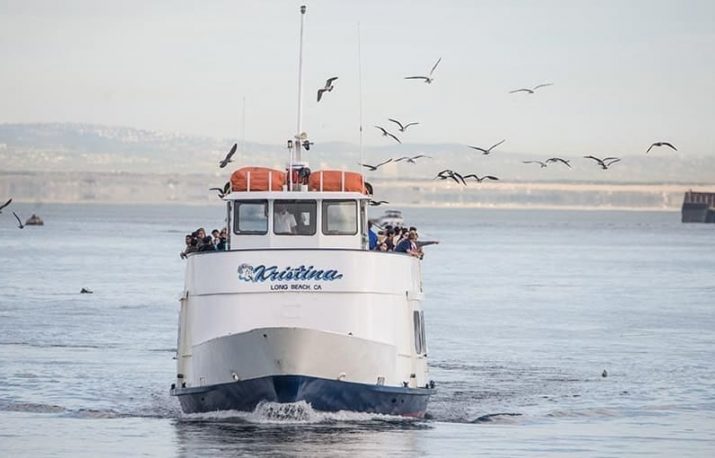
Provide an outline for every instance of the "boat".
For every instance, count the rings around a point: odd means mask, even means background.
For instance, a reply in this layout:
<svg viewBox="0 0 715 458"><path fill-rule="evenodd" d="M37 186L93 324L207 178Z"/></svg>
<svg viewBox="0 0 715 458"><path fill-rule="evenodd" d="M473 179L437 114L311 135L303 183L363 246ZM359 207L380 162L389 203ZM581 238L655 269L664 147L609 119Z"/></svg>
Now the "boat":
<svg viewBox="0 0 715 458"><path fill-rule="evenodd" d="M391 226L392 227L404 227L405 222L401 211L399 210L390 209L385 211L383 215L375 220L374 219L374 224L381 227Z"/></svg>
<svg viewBox="0 0 715 458"><path fill-rule="evenodd" d="M690 190L685 193L681 213L681 221L684 223L690 223L694 222L703 223L715 223L715 193L711 192L697 192Z"/></svg>
<svg viewBox="0 0 715 458"><path fill-rule="evenodd" d="M31 217L28 218L25 223L26 226L34 226L32 225L40 226L44 225L44 221L37 215L32 213Z"/></svg>
<svg viewBox="0 0 715 458"><path fill-rule="evenodd" d="M406 254L369 250L368 211L371 192L361 173L339 170L310 170L301 153L310 144L302 128L299 108L297 135L287 142L290 157L285 170L243 166L230 174L230 192L223 196L229 233L227 251L190 252L186 257L185 283L180 299L176 377L169 394L177 397L184 414L230 410L251 412L263 403L308 403L315 411L350 411L424 418L430 396L435 393L434 382L429 380L420 259ZM301 34L305 9L301 6Z"/></svg>

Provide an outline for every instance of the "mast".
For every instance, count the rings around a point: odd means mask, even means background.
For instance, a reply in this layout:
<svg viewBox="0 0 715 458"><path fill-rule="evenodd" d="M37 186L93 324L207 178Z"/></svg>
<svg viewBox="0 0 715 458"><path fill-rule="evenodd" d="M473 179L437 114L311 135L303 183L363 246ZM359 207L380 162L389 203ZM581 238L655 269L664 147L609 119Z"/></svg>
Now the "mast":
<svg viewBox="0 0 715 458"><path fill-rule="evenodd" d="M295 160L299 162L301 161L301 152L302 142L304 139L302 135L303 131L302 125L303 103L303 74L302 70L303 64L303 46L304 24L304 19L306 11L306 6L302 5L300 8L301 17L300 18L300 36L299 55L298 78L298 107L297 126L295 154Z"/></svg>

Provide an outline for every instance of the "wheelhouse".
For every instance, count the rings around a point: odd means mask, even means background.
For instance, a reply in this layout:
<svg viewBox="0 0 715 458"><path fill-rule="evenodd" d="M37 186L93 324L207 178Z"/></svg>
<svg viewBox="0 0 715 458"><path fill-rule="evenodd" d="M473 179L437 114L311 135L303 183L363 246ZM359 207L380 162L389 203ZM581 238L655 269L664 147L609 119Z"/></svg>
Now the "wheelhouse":
<svg viewBox="0 0 715 458"><path fill-rule="evenodd" d="M367 227L368 223L367 210L369 196L356 192L325 192L297 191L290 192L258 191L256 192L232 192L224 198L227 202L227 219L230 230L229 249L311 248L348 249L368 250Z"/></svg>

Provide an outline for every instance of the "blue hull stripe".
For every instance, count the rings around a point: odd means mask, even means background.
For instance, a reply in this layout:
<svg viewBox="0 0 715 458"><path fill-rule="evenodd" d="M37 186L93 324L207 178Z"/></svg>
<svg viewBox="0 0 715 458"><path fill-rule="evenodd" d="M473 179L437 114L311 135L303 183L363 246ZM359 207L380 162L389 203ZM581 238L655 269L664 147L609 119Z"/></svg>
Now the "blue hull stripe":
<svg viewBox="0 0 715 458"><path fill-rule="evenodd" d="M201 387L178 388L171 391L172 395L178 396L182 409L186 413L193 413L223 410L253 411L261 401L284 403L303 401L310 403L314 410L333 412L341 410L405 416L424 417L430 395L434 394L435 390L424 388L412 388L390 387L323 379L307 376L281 375L263 377L249 380Z"/></svg>

